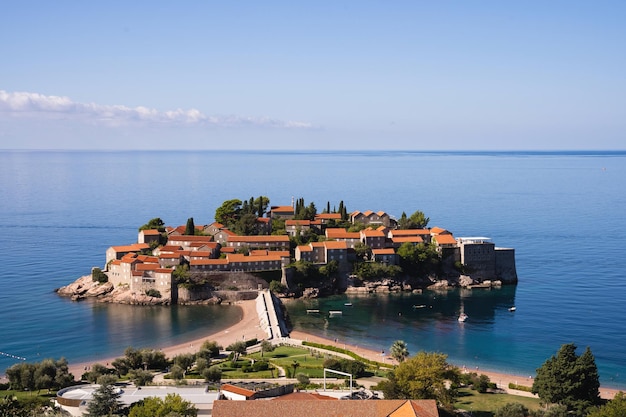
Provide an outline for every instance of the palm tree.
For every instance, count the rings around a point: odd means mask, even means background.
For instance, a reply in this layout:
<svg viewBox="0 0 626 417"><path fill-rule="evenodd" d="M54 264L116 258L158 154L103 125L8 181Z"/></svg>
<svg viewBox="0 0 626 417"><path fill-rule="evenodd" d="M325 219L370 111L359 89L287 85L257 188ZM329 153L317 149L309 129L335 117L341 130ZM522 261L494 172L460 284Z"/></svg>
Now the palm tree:
<svg viewBox="0 0 626 417"><path fill-rule="evenodd" d="M396 340L392 345L390 349L390 353L391 357L398 361L400 363L404 361L409 355L409 350L408 352L407 344L402 340Z"/></svg>
<svg viewBox="0 0 626 417"><path fill-rule="evenodd" d="M294 377L295 379L296 371L296 370L300 365L298 361L294 360L292 364L291 365L293 368L293 373L292 377Z"/></svg>

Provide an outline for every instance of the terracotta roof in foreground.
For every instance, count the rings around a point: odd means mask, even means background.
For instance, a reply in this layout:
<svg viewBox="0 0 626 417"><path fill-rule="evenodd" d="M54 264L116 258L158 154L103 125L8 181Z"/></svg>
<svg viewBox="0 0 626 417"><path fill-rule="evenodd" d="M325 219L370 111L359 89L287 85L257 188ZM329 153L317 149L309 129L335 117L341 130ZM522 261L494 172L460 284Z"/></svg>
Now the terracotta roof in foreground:
<svg viewBox="0 0 626 417"><path fill-rule="evenodd" d="M342 401L324 401L322 406L319 399L296 400L268 400L238 401L218 400L213 403L212 417L246 416L263 417L285 416L292 417L419 417L438 417L438 412L435 400L364 400Z"/></svg>

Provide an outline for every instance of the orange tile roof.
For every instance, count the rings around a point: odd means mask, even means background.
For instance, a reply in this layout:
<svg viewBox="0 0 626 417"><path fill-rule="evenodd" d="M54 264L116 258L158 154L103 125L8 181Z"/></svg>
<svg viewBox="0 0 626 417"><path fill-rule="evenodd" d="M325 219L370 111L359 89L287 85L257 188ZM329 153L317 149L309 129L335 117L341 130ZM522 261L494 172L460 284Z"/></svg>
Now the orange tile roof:
<svg viewBox="0 0 626 417"><path fill-rule="evenodd" d="M332 220L341 220L341 214L339 213L320 213L322 214L318 214L314 217L317 219Z"/></svg>
<svg viewBox="0 0 626 417"><path fill-rule="evenodd" d="M313 250L311 246L309 245L300 245L296 248L298 248L300 252L311 252Z"/></svg>
<svg viewBox="0 0 626 417"><path fill-rule="evenodd" d="M169 242L210 242L213 238L212 236L196 235L174 235L168 237L168 244L172 244Z"/></svg>
<svg viewBox="0 0 626 417"><path fill-rule="evenodd" d="M433 236L433 238L439 245L448 244L456 244L456 241L452 234L439 234L441 235L437 235Z"/></svg>
<svg viewBox="0 0 626 417"><path fill-rule="evenodd" d="M369 210L368 210L363 213L365 216L369 216L374 213L373 211Z"/></svg>
<svg viewBox="0 0 626 417"><path fill-rule="evenodd" d="M223 384L221 387L221 391L226 391L234 393L240 395L245 396L246 398L254 396L255 392L244 388L229 384Z"/></svg>
<svg viewBox="0 0 626 417"><path fill-rule="evenodd" d="M135 269L138 271L153 271L160 268L160 266L159 264L147 263L140 263L135 266Z"/></svg>
<svg viewBox="0 0 626 417"><path fill-rule="evenodd" d="M271 212L284 213L288 213L292 214L296 211L295 210L292 206L272 206L270 210Z"/></svg>
<svg viewBox="0 0 626 417"><path fill-rule="evenodd" d="M302 392L291 392L293 393L286 394L275 398L274 401L295 400L301 401L304 400L328 400L335 401L339 399L333 397L316 393Z"/></svg>
<svg viewBox="0 0 626 417"><path fill-rule="evenodd" d="M336 250L339 249L347 249L347 243L344 241L324 241L324 246L328 249Z"/></svg>
<svg viewBox="0 0 626 417"><path fill-rule="evenodd" d="M449 233L447 230L439 227L434 227L430 229L430 233L432 234L436 234Z"/></svg>
<svg viewBox="0 0 626 417"><path fill-rule="evenodd" d="M407 242L412 243L422 243L424 240L419 236L401 236L399 237L393 237L391 238L392 242L397 243L403 243Z"/></svg>
<svg viewBox="0 0 626 417"><path fill-rule="evenodd" d="M268 253L268 251L263 249L259 250L252 250L249 252L249 256L260 256L267 255Z"/></svg>
<svg viewBox="0 0 626 417"><path fill-rule="evenodd" d="M285 222L285 226L310 226L311 222L310 220L286 220Z"/></svg>
<svg viewBox="0 0 626 417"><path fill-rule="evenodd" d="M159 268L155 270L155 272L160 273L167 273L171 274L173 271L172 269L166 268Z"/></svg>
<svg viewBox="0 0 626 417"><path fill-rule="evenodd" d="M165 245L158 248L160 252L174 252L179 250L182 248L178 245Z"/></svg>
<svg viewBox="0 0 626 417"><path fill-rule="evenodd" d="M254 401L239 401L217 400L213 403L212 416L217 417L245 416L264 417L286 416L293 417L414 417L439 417L435 400L370 400L348 401L324 401L323 405L320 405L320 399L301 399L297 399Z"/></svg>
<svg viewBox="0 0 626 417"><path fill-rule="evenodd" d="M385 235L382 231L375 229L377 230L375 230L368 228L363 230L360 233L366 237L385 237Z"/></svg>
<svg viewBox="0 0 626 417"><path fill-rule="evenodd" d="M155 229L147 229L140 231L145 235L160 235L160 234L159 230Z"/></svg>
<svg viewBox="0 0 626 417"><path fill-rule="evenodd" d="M385 248L381 249L372 249L372 253L375 255L386 255L395 254L395 252L393 248Z"/></svg>
<svg viewBox="0 0 626 417"><path fill-rule="evenodd" d="M189 255L189 256L194 257L205 257L207 258L211 256L211 252L209 251L192 251Z"/></svg>
<svg viewBox="0 0 626 417"><path fill-rule="evenodd" d="M210 226L220 229L218 228L223 228L224 226L224 225L218 222L214 222L208 225L210 228Z"/></svg>
<svg viewBox="0 0 626 417"><path fill-rule="evenodd" d="M429 235L431 234L430 230L426 229L397 229L389 232L390 235L395 236L406 236Z"/></svg>
<svg viewBox="0 0 626 417"><path fill-rule="evenodd" d="M345 229L341 228L327 228L326 231L326 236L330 239L360 239L360 232L349 232Z"/></svg>
<svg viewBox="0 0 626 417"><path fill-rule="evenodd" d="M262 223L268 223L272 220L270 218L260 217L259 216L256 220L257 222Z"/></svg>
<svg viewBox="0 0 626 417"><path fill-rule="evenodd" d="M112 246L113 249L117 252L138 252L145 249L149 249L149 245L145 243L134 243L136 244L117 246Z"/></svg>

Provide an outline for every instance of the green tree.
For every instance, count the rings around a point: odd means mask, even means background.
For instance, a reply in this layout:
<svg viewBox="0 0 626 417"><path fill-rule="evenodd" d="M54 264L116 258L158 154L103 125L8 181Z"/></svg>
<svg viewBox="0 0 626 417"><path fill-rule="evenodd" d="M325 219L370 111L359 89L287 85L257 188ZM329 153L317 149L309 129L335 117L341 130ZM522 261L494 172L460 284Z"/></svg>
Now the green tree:
<svg viewBox="0 0 626 417"><path fill-rule="evenodd" d="M183 377L189 370L193 365L197 356L193 354L187 354L183 353L183 354L176 355L173 359L174 364L179 366L183 371Z"/></svg>
<svg viewBox="0 0 626 417"><path fill-rule="evenodd" d="M0 417L29 417L32 415L30 410L17 400L17 398L10 396L5 396L4 398L0 398Z"/></svg>
<svg viewBox="0 0 626 417"><path fill-rule="evenodd" d="M170 377L173 379L177 380L181 380L185 378L185 370L180 366L176 364L175 364L171 367L170 372Z"/></svg>
<svg viewBox="0 0 626 417"><path fill-rule="evenodd" d="M292 378L295 378L297 368L300 367L300 363L298 361L294 360L291 365L291 366L293 369L292 374Z"/></svg>
<svg viewBox="0 0 626 417"><path fill-rule="evenodd" d="M204 377L207 382L211 382L218 383L221 379L222 373L221 369L218 365L214 365L202 371L202 376Z"/></svg>
<svg viewBox="0 0 626 417"><path fill-rule="evenodd" d="M430 220L423 212L418 210L419 211L414 212L409 218L411 227L409 228L414 229L421 229L426 228Z"/></svg>
<svg viewBox="0 0 626 417"><path fill-rule="evenodd" d="M390 349L390 353L391 357L400 363L402 363L409 355L407 344L402 340L396 340L392 345Z"/></svg>
<svg viewBox="0 0 626 417"><path fill-rule="evenodd" d="M97 282L104 283L108 282L108 277L100 268L96 267L95 267L93 268L92 269L92 281Z"/></svg>
<svg viewBox="0 0 626 417"><path fill-rule="evenodd" d="M122 407L120 400L121 392L112 385L102 385L93 392L91 401L89 401L87 411L88 411L87 416L92 417L115 416L118 414Z"/></svg>
<svg viewBox="0 0 626 417"><path fill-rule="evenodd" d="M556 355L550 358L537 370L537 374L532 387L532 392L539 395L542 400L548 403L565 405L568 411L577 415L584 415L587 409L600 404L599 387L599 378L595 360L589 348L580 356L576 356L576 346L572 343L562 345Z"/></svg>
<svg viewBox="0 0 626 417"><path fill-rule="evenodd" d="M242 201L238 199L232 199L223 202L221 206L216 209L215 218L216 221L225 225L226 226L231 226L238 220L240 213L241 209Z"/></svg>
<svg viewBox="0 0 626 417"><path fill-rule="evenodd" d="M451 408L457 394L456 387L460 378L459 370L446 362L447 355L440 353L428 353L421 351L416 355L399 364L389 375L388 380L380 384L386 399L436 399L443 407Z"/></svg>
<svg viewBox="0 0 626 417"><path fill-rule="evenodd" d="M189 217L191 218L188 218L185 229L184 235L195 235L195 228L194 221L193 217Z"/></svg>
<svg viewBox="0 0 626 417"><path fill-rule="evenodd" d="M240 355L245 355L247 348L246 343L243 341L237 341L226 347L226 350L229 351L233 352L233 361L236 362L239 358Z"/></svg>
<svg viewBox="0 0 626 417"><path fill-rule="evenodd" d="M210 359L207 359L203 357L198 357L196 361L195 369L198 374L202 374L202 373L210 364Z"/></svg>
<svg viewBox="0 0 626 417"><path fill-rule="evenodd" d="M508 403L495 411L494 417L527 417L530 415L527 407L520 403Z"/></svg>
<svg viewBox="0 0 626 417"><path fill-rule="evenodd" d="M132 369L129 373L130 380L137 386L143 386L147 385L153 381L154 375L149 371L142 369Z"/></svg>
<svg viewBox="0 0 626 417"><path fill-rule="evenodd" d="M622 417L626 416L626 394L623 392L618 392L613 399L609 401L605 404L601 406L595 408L591 410L587 417Z"/></svg>
<svg viewBox="0 0 626 417"><path fill-rule="evenodd" d="M165 230L165 224L162 219L157 217L152 219L147 223L143 225L139 228L139 231L143 230L147 230L154 229L161 231L159 232L164 232Z"/></svg>
<svg viewBox="0 0 626 417"><path fill-rule="evenodd" d="M371 259L372 252L371 247L362 242L359 242L354 245L354 249L356 257L359 261L364 261Z"/></svg>
<svg viewBox="0 0 626 417"><path fill-rule="evenodd" d="M261 357L263 357L265 351L266 352L271 352L275 350L275 346L270 342L267 340L263 340L261 343Z"/></svg>
<svg viewBox="0 0 626 417"><path fill-rule="evenodd" d="M223 348L217 342L213 341L206 340L202 344L198 353L197 352L197 357L202 357L208 360L215 357L219 356L220 350Z"/></svg>
<svg viewBox="0 0 626 417"><path fill-rule="evenodd" d="M280 281L276 280L272 280L269 285L270 292L271 291L275 293L284 293L286 290L286 286L281 283Z"/></svg>
<svg viewBox="0 0 626 417"><path fill-rule="evenodd" d="M398 249L397 253L400 258L400 266L402 267L403 271L409 274L414 274L418 276L423 276L431 274L436 274L439 270L441 262L441 257L434 244L428 244L420 243L416 245L405 241Z"/></svg>
<svg viewBox="0 0 626 417"><path fill-rule="evenodd" d="M331 260L331 261L319 267L319 272L320 276L329 279L335 274L338 272L339 268L339 262L336 260Z"/></svg>
<svg viewBox="0 0 626 417"><path fill-rule="evenodd" d="M198 413L198 409L190 402L184 399L178 394L174 394L170 393L163 399L156 397L148 397L138 403L132 407L130 412L129 417L168 417L172 416L183 417L196 417Z"/></svg>

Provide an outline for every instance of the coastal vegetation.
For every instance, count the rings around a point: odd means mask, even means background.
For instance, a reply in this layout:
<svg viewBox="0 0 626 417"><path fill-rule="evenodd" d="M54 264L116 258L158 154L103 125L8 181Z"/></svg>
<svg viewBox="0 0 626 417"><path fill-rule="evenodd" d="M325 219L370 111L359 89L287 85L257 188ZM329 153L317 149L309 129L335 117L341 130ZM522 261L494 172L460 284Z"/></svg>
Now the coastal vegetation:
<svg viewBox="0 0 626 417"><path fill-rule="evenodd" d="M601 404L599 389L600 385L598 372L594 357L589 348L580 356L576 354L576 345L572 343L562 345L558 352L550 358L537 370L537 374L532 387L532 392L538 395L546 403L565 406L569 413L578 416L583 416L593 407Z"/></svg>

